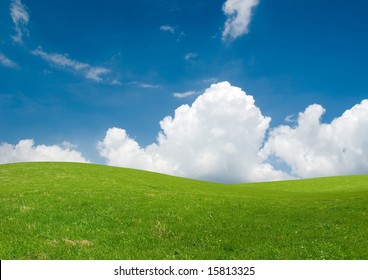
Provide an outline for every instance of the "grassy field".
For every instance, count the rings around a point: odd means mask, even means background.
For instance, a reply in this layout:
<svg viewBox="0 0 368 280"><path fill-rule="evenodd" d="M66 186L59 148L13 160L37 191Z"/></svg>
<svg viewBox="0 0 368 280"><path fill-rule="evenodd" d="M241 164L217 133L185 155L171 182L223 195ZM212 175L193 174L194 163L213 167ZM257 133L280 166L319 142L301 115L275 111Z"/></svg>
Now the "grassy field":
<svg viewBox="0 0 368 280"><path fill-rule="evenodd" d="M0 165L0 259L364 259L368 259L368 176L331 177L318 179L234 185L224 185L179 178L141 171L88 164L66 163L20 163Z"/></svg>

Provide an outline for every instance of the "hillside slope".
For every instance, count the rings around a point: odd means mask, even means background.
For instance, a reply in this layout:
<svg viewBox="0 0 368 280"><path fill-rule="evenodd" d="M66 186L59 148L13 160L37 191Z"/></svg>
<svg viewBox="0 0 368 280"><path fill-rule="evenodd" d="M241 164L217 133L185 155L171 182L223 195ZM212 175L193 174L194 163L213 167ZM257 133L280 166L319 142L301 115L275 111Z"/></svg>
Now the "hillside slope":
<svg viewBox="0 0 368 280"><path fill-rule="evenodd" d="M19 163L0 165L0 259L368 259L368 176L333 177L307 180L231 185L223 185L180 178L149 172L90 164L68 163Z"/></svg>

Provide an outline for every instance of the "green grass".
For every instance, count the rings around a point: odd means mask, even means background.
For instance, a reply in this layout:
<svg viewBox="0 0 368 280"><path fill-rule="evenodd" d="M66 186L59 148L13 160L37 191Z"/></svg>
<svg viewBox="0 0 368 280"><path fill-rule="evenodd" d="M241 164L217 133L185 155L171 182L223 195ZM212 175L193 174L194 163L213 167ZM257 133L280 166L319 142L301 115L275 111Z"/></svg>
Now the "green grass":
<svg viewBox="0 0 368 280"><path fill-rule="evenodd" d="M19 163L0 165L0 259L368 259L368 176L335 177L281 182L225 185L192 180L135 170L88 164L66 163Z"/></svg>

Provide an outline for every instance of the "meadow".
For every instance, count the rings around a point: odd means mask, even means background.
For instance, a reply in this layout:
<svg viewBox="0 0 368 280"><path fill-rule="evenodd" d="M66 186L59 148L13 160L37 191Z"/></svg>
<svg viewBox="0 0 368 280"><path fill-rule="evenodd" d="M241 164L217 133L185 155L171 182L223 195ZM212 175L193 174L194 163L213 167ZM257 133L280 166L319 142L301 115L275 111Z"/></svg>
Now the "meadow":
<svg viewBox="0 0 368 280"><path fill-rule="evenodd" d="M174 259L368 259L368 175L363 175L261 183L226 185L181 178L143 171L98 165L75 163L45 163L21 163L0 165L0 259Z"/></svg>

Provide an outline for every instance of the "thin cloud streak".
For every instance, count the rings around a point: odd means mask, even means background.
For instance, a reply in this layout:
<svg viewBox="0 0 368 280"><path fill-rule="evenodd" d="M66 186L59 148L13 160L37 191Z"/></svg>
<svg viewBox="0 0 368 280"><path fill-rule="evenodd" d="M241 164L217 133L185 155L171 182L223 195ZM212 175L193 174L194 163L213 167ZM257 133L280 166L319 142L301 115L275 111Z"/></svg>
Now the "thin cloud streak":
<svg viewBox="0 0 368 280"><path fill-rule="evenodd" d="M195 95L199 94L198 93L197 91L185 91L187 92L179 93L173 93L173 96L180 99L183 98Z"/></svg>
<svg viewBox="0 0 368 280"><path fill-rule="evenodd" d="M19 67L17 63L6 57L4 54L0 53L0 65L4 66L5 67L13 69L17 69Z"/></svg>
<svg viewBox="0 0 368 280"><path fill-rule="evenodd" d="M80 62L76 60L70 59L68 56L56 53L48 53L44 51L40 46L37 49L31 52L33 55L41 57L44 60L52 64L52 65L72 70L79 73L83 74L85 78L99 82L104 81L100 76L112 72L108 69L103 67L95 67L88 64Z"/></svg>
<svg viewBox="0 0 368 280"><path fill-rule="evenodd" d="M137 86L138 87L146 89L154 89L161 88L161 85L156 84L152 84L136 81L131 81L133 82L129 82L128 84Z"/></svg>

